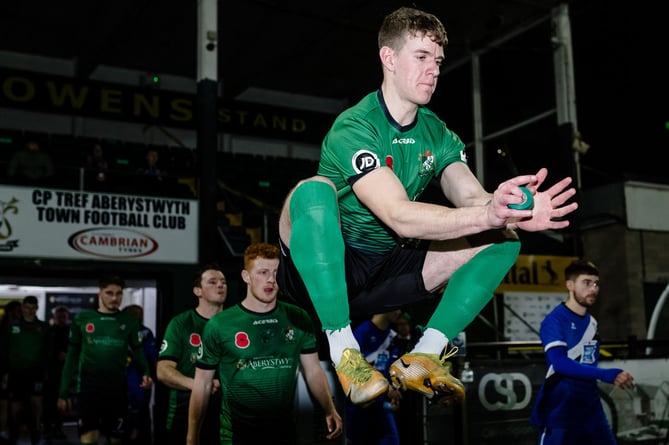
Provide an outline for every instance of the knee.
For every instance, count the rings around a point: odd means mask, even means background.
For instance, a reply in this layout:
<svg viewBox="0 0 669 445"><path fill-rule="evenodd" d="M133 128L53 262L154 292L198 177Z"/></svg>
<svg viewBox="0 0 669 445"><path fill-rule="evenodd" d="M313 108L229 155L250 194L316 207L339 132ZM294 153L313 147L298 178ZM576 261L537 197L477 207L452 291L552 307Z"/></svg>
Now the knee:
<svg viewBox="0 0 669 445"><path fill-rule="evenodd" d="M503 240L492 244L481 252L485 254L484 256L489 257L502 268L508 269L514 265L520 252L521 247L521 243L519 239L505 239Z"/></svg>
<svg viewBox="0 0 669 445"><path fill-rule="evenodd" d="M334 193L336 193L336 188L334 184L331 180L326 177L317 175L311 177L300 180L295 186L289 196L289 200L295 192L304 186L311 187L307 184L322 183L329 185Z"/></svg>
<svg viewBox="0 0 669 445"><path fill-rule="evenodd" d="M320 176L316 176L309 179L300 181L297 185L291 192L284 208L292 221L298 216L310 213L310 209L315 208L337 208L337 193L334 184L326 178Z"/></svg>
<svg viewBox="0 0 669 445"><path fill-rule="evenodd" d="M470 246L474 247L478 246L482 246L490 244L498 244L508 242L520 241L520 240L516 232L512 230L502 229L504 230L490 230L470 235L466 237L466 239Z"/></svg>

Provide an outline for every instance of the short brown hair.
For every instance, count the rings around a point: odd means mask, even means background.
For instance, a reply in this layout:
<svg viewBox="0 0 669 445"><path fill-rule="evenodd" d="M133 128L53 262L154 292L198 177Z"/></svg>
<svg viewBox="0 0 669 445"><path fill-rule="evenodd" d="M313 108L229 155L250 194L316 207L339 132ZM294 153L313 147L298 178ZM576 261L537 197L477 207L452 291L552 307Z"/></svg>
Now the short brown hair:
<svg viewBox="0 0 669 445"><path fill-rule="evenodd" d="M387 15L384 19L378 34L378 45L380 50L384 45L396 50L402 47L406 33L414 37L418 35L428 36L437 44L445 48L448 43L447 33L441 21L434 15L414 8L406 7L402 7Z"/></svg>

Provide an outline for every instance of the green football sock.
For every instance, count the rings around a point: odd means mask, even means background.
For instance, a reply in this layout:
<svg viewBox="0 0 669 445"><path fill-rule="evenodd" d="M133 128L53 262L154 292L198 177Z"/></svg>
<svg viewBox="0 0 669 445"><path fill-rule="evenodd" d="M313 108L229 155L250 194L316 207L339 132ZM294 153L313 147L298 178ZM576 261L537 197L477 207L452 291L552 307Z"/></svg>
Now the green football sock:
<svg viewBox="0 0 669 445"><path fill-rule="evenodd" d="M338 206L336 193L330 185L317 181L310 181L302 184L293 192L289 206L292 225L290 244L291 257L305 285L321 323L323 330L338 330L350 324L349 311L345 274L344 245L339 222Z"/></svg>
<svg viewBox="0 0 669 445"><path fill-rule="evenodd" d="M454 338L471 323L478 313L483 309L493 296L494 292L516 260L520 251L520 242L516 240L506 240L487 247L477 254L454 273L448 283L441 299L426 327L436 329L445 334L449 341Z"/></svg>

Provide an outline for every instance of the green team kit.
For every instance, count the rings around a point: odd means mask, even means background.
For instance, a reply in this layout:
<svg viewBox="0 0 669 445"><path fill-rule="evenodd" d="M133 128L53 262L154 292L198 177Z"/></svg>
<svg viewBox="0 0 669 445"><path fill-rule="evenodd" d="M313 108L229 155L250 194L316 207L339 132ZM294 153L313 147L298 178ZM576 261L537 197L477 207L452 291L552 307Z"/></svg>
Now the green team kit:
<svg viewBox="0 0 669 445"><path fill-rule="evenodd" d="M9 370L41 369L46 370L49 351L49 325L45 322L37 319L31 322L21 319L10 325L6 331L0 334L4 337L0 342L2 346L2 354L6 355L5 360L6 365Z"/></svg>
<svg viewBox="0 0 669 445"><path fill-rule="evenodd" d="M415 243L418 249L406 249L396 254L395 248L405 243L359 200L352 189L353 183L367 173L385 166L391 169L405 189L408 199L416 201L432 181L439 181L444 170L451 164L467 162L464 144L435 113L421 105L412 124L401 126L395 121L387 108L380 89L364 97L359 103L340 114L323 141L318 173L332 181L337 191L337 199L333 199L330 186L317 181L306 182L295 189L290 198L290 216L292 224L290 243L290 255L324 329L334 331L344 328L350 323L348 306L341 304L340 296L345 294L368 312L375 306L386 310L399 306L396 299L401 298L404 303L433 297L424 287L421 270L413 270L411 264L390 264L391 272L383 270L389 262L407 260L406 255L428 248ZM469 324L485 305L516 259L521 247L517 238L500 230L486 235L492 243L451 275L442 302L457 301L462 303L454 311L452 305L444 303L438 305L426 326L438 330L451 339ZM358 269L346 270L345 258L349 260L354 257L366 258L378 269L366 271ZM280 288L297 299L304 290L289 280L279 281ZM393 306L387 305L389 292L396 301Z"/></svg>
<svg viewBox="0 0 669 445"><path fill-rule="evenodd" d="M80 312L75 316L70 328L68 351L64 365L59 394L60 399L69 399L70 383L76 369L77 373L76 386L76 393L117 395L127 393L127 359L128 347L132 349L133 357L143 375L149 375L148 367L139 336L139 321L132 314L125 312L106 314L96 311Z"/></svg>
<svg viewBox="0 0 669 445"><path fill-rule="evenodd" d="M197 366L206 369L217 369L220 377L222 396L221 419L221 441L228 444L232 439L233 431L258 431L270 423L277 425L277 419L284 421L277 426L288 427L292 420L295 393L300 362L300 354L317 352L317 343L312 321L302 308L278 300L276 308L268 313L256 313L248 311L239 304L223 311L212 318L204 329L202 355ZM272 431L264 431L271 438Z"/></svg>
<svg viewBox="0 0 669 445"><path fill-rule="evenodd" d="M346 244L367 252L385 253L397 244L396 238L367 207L361 204L351 189L351 180L364 173L384 165L390 168L402 183L410 200L418 199L432 180L437 179L445 167L454 162L466 162L465 146L458 136L446 127L436 114L424 107L419 107L418 115L413 124L401 128L390 116L379 91L367 95L355 106L343 112L336 120L323 142L318 173L332 180L338 192L342 231Z"/></svg>
<svg viewBox="0 0 669 445"><path fill-rule="evenodd" d="M197 313L196 309L191 309L176 315L168 325L166 329L159 353L159 360L167 359L175 362L178 370L185 376L193 378L195 374L196 362L201 349L201 336L208 320ZM171 388L169 394L169 401L166 427L172 430L176 418L187 419L190 396L190 391Z"/></svg>

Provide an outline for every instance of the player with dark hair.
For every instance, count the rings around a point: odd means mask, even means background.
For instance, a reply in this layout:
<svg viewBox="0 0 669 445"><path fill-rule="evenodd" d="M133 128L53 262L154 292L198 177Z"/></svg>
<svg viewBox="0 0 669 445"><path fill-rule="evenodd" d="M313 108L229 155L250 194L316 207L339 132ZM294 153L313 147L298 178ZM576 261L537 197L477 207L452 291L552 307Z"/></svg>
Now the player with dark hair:
<svg viewBox="0 0 669 445"><path fill-rule="evenodd" d="M142 376L132 359L132 351L128 350L128 414L125 427L126 439L126 445L151 445L153 440L151 424L151 402L153 390L153 386L146 388L141 387ZM158 349L153 331L148 326L144 325L144 308L136 303L123 307L123 312L129 312L137 318L140 324L139 329L140 342L149 367L151 377L155 380L156 368L156 363L158 356Z"/></svg>
<svg viewBox="0 0 669 445"><path fill-rule="evenodd" d="M0 362L6 363L7 381L7 387L9 399L9 442L13 444L18 440L21 425L25 422L21 419L26 419L32 445L40 442L42 434L42 427L44 392L48 369L49 347L49 324L37 318L38 302L37 297L31 295L23 298L21 305L22 316L12 321L8 328L1 333L4 339L0 340L1 354L5 357Z"/></svg>
<svg viewBox="0 0 669 445"><path fill-rule="evenodd" d="M63 417L57 407L57 401L60 387L62 372L69 342L70 316L70 310L65 305L60 305L53 308L51 312L52 316L49 327L50 347L49 370L45 390L44 431L44 436L47 441L54 439L65 439L66 435L63 431Z"/></svg>
<svg viewBox="0 0 669 445"><path fill-rule="evenodd" d="M7 386L8 381L7 368L7 362L8 358L6 354L0 353L0 442L9 439L9 392ZM8 346L5 342L9 340L8 336L4 335L16 321L21 319L21 301L17 300L11 300L3 308L3 315L0 321L0 352L8 350Z"/></svg>
<svg viewBox="0 0 669 445"><path fill-rule="evenodd" d="M202 353L202 336L205 326L212 317L222 311L228 294L228 286L226 276L218 264L209 264L202 267L194 278L192 291L197 299L197 306L174 316L168 325L160 348L157 369L157 378L170 388L165 424L166 432L164 440L165 445L185 445L188 428L188 409L197 359ZM202 444L218 443L220 438L218 412L218 406L213 406L207 410L205 425L200 436ZM215 399L220 401L220 381L215 377L212 387Z"/></svg>
<svg viewBox="0 0 669 445"><path fill-rule="evenodd" d="M76 390L78 397L78 429L82 445L97 444L101 434L107 437L108 442L114 444L120 443L125 433L123 427L127 411L127 356L129 347L133 354L133 359L142 375L141 388L149 388L152 384L149 367L139 337L139 320L129 312L120 311L125 283L123 279L117 276L106 276L99 279L98 309L77 313L71 325L69 343L61 379L58 403L59 410L65 414L72 409L70 397L70 383L77 369Z"/></svg>
<svg viewBox="0 0 669 445"><path fill-rule="evenodd" d="M602 407L597 380L603 381L624 389L630 388L634 385L633 377L627 372L617 368L603 369L598 367L600 348L597 320L588 312L597 300L600 288L599 270L591 261L578 260L569 264L565 270L566 286L569 294L568 299L550 312L541 323L540 335L548 367L546 378L537 397L530 421L541 428L538 443L542 445L613 445L617 443Z"/></svg>

